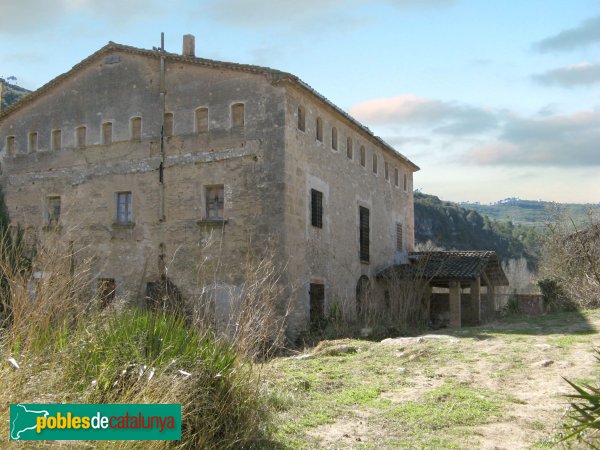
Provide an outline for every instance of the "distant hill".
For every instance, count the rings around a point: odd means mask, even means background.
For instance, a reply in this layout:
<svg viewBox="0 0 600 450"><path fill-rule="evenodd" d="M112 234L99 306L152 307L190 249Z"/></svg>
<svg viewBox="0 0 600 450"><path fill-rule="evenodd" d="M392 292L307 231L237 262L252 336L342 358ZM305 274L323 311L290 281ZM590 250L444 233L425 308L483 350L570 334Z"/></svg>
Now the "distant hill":
<svg viewBox="0 0 600 450"><path fill-rule="evenodd" d="M588 217L588 213L590 209L600 212L600 204L567 204L541 201L523 200L516 198L509 198L490 204L484 204L464 202L458 204L464 208L476 211L481 214L497 220L509 220L516 224L528 225L540 227L556 217L557 213L561 213L572 218L577 223L585 223Z"/></svg>
<svg viewBox="0 0 600 450"><path fill-rule="evenodd" d="M0 82L3 86L2 91L2 111L22 98L31 92L31 91L11 83L0 77Z"/></svg>
<svg viewBox="0 0 600 450"><path fill-rule="evenodd" d="M541 246L542 232L534 227L518 224L505 220L494 220L476 211L451 202L442 201L436 196L415 192L415 237L417 243L425 243L430 240L436 245L449 250L494 250L502 260L525 258L531 267L535 267Z"/></svg>

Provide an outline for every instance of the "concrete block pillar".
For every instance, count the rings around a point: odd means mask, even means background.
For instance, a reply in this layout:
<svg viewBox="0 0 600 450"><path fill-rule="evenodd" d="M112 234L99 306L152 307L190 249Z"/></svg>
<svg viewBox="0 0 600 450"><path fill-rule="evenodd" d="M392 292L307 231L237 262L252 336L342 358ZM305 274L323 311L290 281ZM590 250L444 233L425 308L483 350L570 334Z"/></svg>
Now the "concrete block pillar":
<svg viewBox="0 0 600 450"><path fill-rule="evenodd" d="M481 320L481 304L480 283L480 279L478 276L476 279L471 281L470 287L471 315L470 321L474 324L479 324Z"/></svg>
<svg viewBox="0 0 600 450"><path fill-rule="evenodd" d="M449 302L450 322L450 326L456 328L461 328L461 296L460 283L455 281L451 281L449 287Z"/></svg>

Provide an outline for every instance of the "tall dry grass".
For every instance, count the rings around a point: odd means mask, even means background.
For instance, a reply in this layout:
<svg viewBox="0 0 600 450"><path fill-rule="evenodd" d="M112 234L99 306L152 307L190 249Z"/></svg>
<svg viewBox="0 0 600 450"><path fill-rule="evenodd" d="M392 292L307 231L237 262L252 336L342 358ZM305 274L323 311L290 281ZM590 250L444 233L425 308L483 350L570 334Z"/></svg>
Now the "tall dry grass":
<svg viewBox="0 0 600 450"><path fill-rule="evenodd" d="M252 331L251 324L263 322L255 311L241 316L247 328L237 335L247 340L244 345L220 338L210 329L200 329L180 314L160 309L98 309L94 296L89 259L78 258L77 245L63 241L57 236L40 241L31 236L16 243L8 239L0 240L0 280L5 288L0 292L2 305L2 327L0 333L0 400L3 404L18 403L182 403L183 439L179 442L102 442L93 444L100 448L204 448L211 449L260 447L268 441L271 423L268 402L261 393L259 375L248 357L254 354L246 345L256 346L261 331ZM276 293L269 282L257 279L245 291L253 293L251 299ZM255 268L256 276L274 273L265 262ZM0 420L8 430L8 408L2 408ZM47 443L49 447L60 447L60 443Z"/></svg>

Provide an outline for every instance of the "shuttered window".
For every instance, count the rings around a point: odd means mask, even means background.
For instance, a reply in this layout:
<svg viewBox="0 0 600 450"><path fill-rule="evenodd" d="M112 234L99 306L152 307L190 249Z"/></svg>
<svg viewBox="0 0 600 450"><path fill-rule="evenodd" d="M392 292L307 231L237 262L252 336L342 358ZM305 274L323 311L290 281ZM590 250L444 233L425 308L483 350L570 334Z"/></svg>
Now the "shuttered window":
<svg viewBox="0 0 600 450"><path fill-rule="evenodd" d="M139 140L141 139L142 127L142 118L140 117L133 117L130 121L131 140Z"/></svg>
<svg viewBox="0 0 600 450"><path fill-rule="evenodd" d="M323 193L314 189L311 189L311 220L312 226L319 228L323 228L323 219L322 221L323 213Z"/></svg>
<svg viewBox="0 0 600 450"><path fill-rule="evenodd" d="M240 103L232 105L231 109L232 121L232 128L243 128L245 124L244 109L244 104Z"/></svg>
<svg viewBox="0 0 600 450"><path fill-rule="evenodd" d="M86 139L87 130L85 126L81 126L76 129L76 140L77 146L78 148L82 148L86 146Z"/></svg>
<svg viewBox="0 0 600 450"><path fill-rule="evenodd" d="M310 300L310 321L315 322L319 320L324 318L324 285L322 284L311 283L309 292Z"/></svg>
<svg viewBox="0 0 600 450"><path fill-rule="evenodd" d="M113 135L113 124L110 122L106 122L102 124L102 141L104 145L108 145L112 143Z"/></svg>
<svg viewBox="0 0 600 450"><path fill-rule="evenodd" d="M360 258L361 262L369 262L370 231L369 222L370 213L369 209L361 206L359 208L359 236Z"/></svg>
<svg viewBox="0 0 600 450"><path fill-rule="evenodd" d="M52 150L60 150L62 146L62 133L60 129L56 129L52 131Z"/></svg>

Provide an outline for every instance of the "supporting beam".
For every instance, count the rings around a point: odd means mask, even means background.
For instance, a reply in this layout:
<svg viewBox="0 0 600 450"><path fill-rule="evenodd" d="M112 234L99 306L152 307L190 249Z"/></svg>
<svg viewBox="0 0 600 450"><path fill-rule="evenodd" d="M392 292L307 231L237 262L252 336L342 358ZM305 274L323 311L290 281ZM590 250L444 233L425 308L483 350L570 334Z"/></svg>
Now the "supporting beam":
<svg viewBox="0 0 600 450"><path fill-rule="evenodd" d="M470 282L470 304L471 315L470 320L475 326L481 322L481 305L480 282L480 278L478 277Z"/></svg>
<svg viewBox="0 0 600 450"><path fill-rule="evenodd" d="M461 292L460 283L455 281L451 281L449 287L449 302L450 322L450 326L456 328L461 328Z"/></svg>

